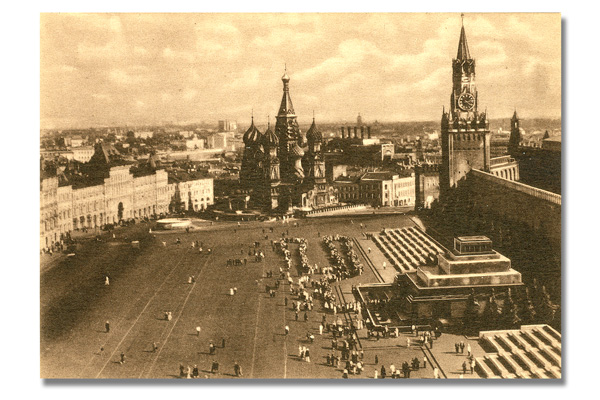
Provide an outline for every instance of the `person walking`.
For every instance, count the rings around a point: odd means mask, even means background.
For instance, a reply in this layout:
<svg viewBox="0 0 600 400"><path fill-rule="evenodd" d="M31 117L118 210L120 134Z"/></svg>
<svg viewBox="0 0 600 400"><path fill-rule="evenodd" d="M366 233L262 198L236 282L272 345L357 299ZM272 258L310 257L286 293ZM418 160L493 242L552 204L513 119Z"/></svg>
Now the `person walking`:
<svg viewBox="0 0 600 400"><path fill-rule="evenodd" d="M234 372L236 377L242 376L242 372L241 367L238 363L239 362L235 362L234 367Z"/></svg>
<svg viewBox="0 0 600 400"><path fill-rule="evenodd" d="M124 364L126 356L125 358L125 356L124 352L121 352L120 355L120 363L121 365Z"/></svg>
<svg viewBox="0 0 600 400"><path fill-rule="evenodd" d="M427 359L425 355L423 358L423 368L425 369L427 365Z"/></svg>
<svg viewBox="0 0 600 400"><path fill-rule="evenodd" d="M463 361L462 366L463 374L466 374L467 370L467 362L465 361Z"/></svg>
<svg viewBox="0 0 600 400"><path fill-rule="evenodd" d="M304 353L305 359L306 362L310 363L310 349L308 348L307 347Z"/></svg>
<svg viewBox="0 0 600 400"><path fill-rule="evenodd" d="M155 342L152 343L153 351L154 352L156 352L158 348L158 344Z"/></svg>
<svg viewBox="0 0 600 400"><path fill-rule="evenodd" d="M319 335L322 335L323 331L323 326L322 322L319 326Z"/></svg>
<svg viewBox="0 0 600 400"><path fill-rule="evenodd" d="M439 370L436 366L433 371L434 380L435 379L440 379Z"/></svg>
<svg viewBox="0 0 600 400"><path fill-rule="evenodd" d="M474 374L475 365L475 361L476 360L472 359L471 358L470 367L471 374Z"/></svg>
<svg viewBox="0 0 600 400"><path fill-rule="evenodd" d="M379 361L378 356L379 355L375 355L375 359L374 362L375 360L375 365L377 365Z"/></svg>
<svg viewBox="0 0 600 400"><path fill-rule="evenodd" d="M196 332L198 337L200 336L201 328L202 327L198 326L196 328Z"/></svg>
<svg viewBox="0 0 600 400"><path fill-rule="evenodd" d="M213 361L212 364L211 369L211 373L217 373L219 368L219 363L217 361Z"/></svg>
<svg viewBox="0 0 600 400"><path fill-rule="evenodd" d="M460 346L458 342L454 344L455 348L455 351L458 355L459 351Z"/></svg>
<svg viewBox="0 0 600 400"><path fill-rule="evenodd" d="M105 323L105 329L106 333L109 333L110 331L110 324L108 320Z"/></svg>
<svg viewBox="0 0 600 400"><path fill-rule="evenodd" d="M471 343L467 344L467 349L468 357L470 357L472 352L471 345L469 344Z"/></svg>
<svg viewBox="0 0 600 400"><path fill-rule="evenodd" d="M222 338L222 344L221 348L225 348L225 338Z"/></svg>
<svg viewBox="0 0 600 400"><path fill-rule="evenodd" d="M381 379L385 379L386 375L386 370L384 365L382 365L381 368Z"/></svg>
<svg viewBox="0 0 600 400"><path fill-rule="evenodd" d="M461 354L464 353L464 349L465 347L464 342L461 341L459 345L460 349L460 352Z"/></svg>
<svg viewBox="0 0 600 400"><path fill-rule="evenodd" d="M107 276L105 276L105 286L109 286L110 282L109 277Z"/></svg>
<svg viewBox="0 0 600 400"><path fill-rule="evenodd" d="M305 311L304 316L304 322L307 322L308 320L308 315Z"/></svg>
<svg viewBox="0 0 600 400"><path fill-rule="evenodd" d="M289 333L289 326L286 325L285 328L285 335L286 337Z"/></svg>

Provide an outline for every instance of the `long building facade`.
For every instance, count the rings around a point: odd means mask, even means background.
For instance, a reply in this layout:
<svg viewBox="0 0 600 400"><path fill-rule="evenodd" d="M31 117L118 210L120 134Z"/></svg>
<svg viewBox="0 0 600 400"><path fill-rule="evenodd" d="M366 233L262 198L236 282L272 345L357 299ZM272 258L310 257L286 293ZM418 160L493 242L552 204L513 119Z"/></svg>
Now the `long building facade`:
<svg viewBox="0 0 600 400"><path fill-rule="evenodd" d="M66 235L74 230L99 228L107 224L116 224L123 220L165 215L171 211L174 203L182 203L179 209L201 211L214 203L213 178L194 178L188 177L169 180L169 173L163 169L149 170L142 174L131 172L132 165L116 165L108 168L107 175L101 184L85 185L61 185L57 176L42 176L40 188L40 249L50 249L64 239Z"/></svg>

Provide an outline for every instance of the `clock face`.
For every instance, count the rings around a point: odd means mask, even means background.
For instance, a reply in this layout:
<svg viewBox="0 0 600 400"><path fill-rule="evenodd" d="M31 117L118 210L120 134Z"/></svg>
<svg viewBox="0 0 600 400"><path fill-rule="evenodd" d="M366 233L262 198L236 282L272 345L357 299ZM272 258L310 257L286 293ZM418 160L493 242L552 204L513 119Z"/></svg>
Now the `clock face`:
<svg viewBox="0 0 600 400"><path fill-rule="evenodd" d="M458 102L459 107L463 110L466 111L472 110L475 104L475 99L473 95L469 93L464 93L459 97Z"/></svg>

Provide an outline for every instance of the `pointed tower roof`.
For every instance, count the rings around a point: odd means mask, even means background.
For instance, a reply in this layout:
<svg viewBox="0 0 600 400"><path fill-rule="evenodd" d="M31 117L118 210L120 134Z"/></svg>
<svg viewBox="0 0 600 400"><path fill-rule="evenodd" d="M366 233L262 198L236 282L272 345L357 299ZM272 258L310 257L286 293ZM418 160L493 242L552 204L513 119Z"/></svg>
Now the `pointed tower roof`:
<svg viewBox="0 0 600 400"><path fill-rule="evenodd" d="M287 69L281 79L283 83L283 95L281 103L278 114L278 116L291 115L295 115L295 113L289 92L289 84L290 78L287 74Z"/></svg>
<svg viewBox="0 0 600 400"><path fill-rule="evenodd" d="M512 120L518 120L519 118L516 110L516 108L512 117Z"/></svg>
<svg viewBox="0 0 600 400"><path fill-rule="evenodd" d="M267 129L264 133L262 138L264 147L265 146L277 146L279 143L279 139L276 134L272 130L270 125L270 121L269 120Z"/></svg>
<svg viewBox="0 0 600 400"><path fill-rule="evenodd" d="M259 130L255 127L253 117L252 115L252 120L251 125L248 129L243 136L243 140L245 144L258 143L260 140L262 135Z"/></svg>
<svg viewBox="0 0 600 400"><path fill-rule="evenodd" d="M471 58L468 46L467 41L464 25L461 28L461 30L457 55L456 59L460 60L464 60L471 59Z"/></svg>
<svg viewBox="0 0 600 400"><path fill-rule="evenodd" d="M312 140L317 141L322 141L323 135L322 137L322 132L318 129L315 122L315 118L313 116L313 120L312 124L308 130L306 134L306 137L308 141Z"/></svg>

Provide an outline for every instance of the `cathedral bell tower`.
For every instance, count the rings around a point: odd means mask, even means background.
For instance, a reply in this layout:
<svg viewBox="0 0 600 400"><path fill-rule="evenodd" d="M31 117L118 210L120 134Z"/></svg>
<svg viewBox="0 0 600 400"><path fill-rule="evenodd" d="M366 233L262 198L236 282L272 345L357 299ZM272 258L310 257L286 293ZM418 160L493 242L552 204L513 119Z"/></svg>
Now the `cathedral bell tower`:
<svg viewBox="0 0 600 400"><path fill-rule="evenodd" d="M283 95L280 107L276 118L275 133L279 139L279 156L282 181L290 183L296 183L300 173L303 177L302 168L296 165L296 161L298 150L294 148L302 146L304 141L298 125L297 119L290 96L289 87L289 83L290 79L286 71L282 77L283 87Z"/></svg>
<svg viewBox="0 0 600 400"><path fill-rule="evenodd" d="M513 156L518 155L518 150L521 140L520 121L516 109L511 119L511 130L508 147L508 153Z"/></svg>
<svg viewBox="0 0 600 400"><path fill-rule="evenodd" d="M441 124L442 140L442 166L440 174L440 186L442 197L451 188L456 186L457 182L464 178L471 169L490 170L490 137L489 124L486 112L478 112L478 94L475 79L475 60L470 56L464 25L461 28L457 56L452 62L452 92L450 98L450 112L443 111Z"/></svg>
<svg viewBox="0 0 600 400"><path fill-rule="evenodd" d="M275 209L279 206L278 200L279 196L278 187L280 183L280 164L278 154L279 139L271 129L270 121L269 120L267 130L262 137L265 154L265 161L263 167L263 203L265 211L271 211Z"/></svg>
<svg viewBox="0 0 600 400"><path fill-rule="evenodd" d="M304 162L306 174L307 182L309 184L316 187L316 189L324 190L326 181L325 174L325 165L321 148L323 140L322 132L317 127L313 116L313 121L311 126L306 133L306 137L308 146L308 150L306 153Z"/></svg>

